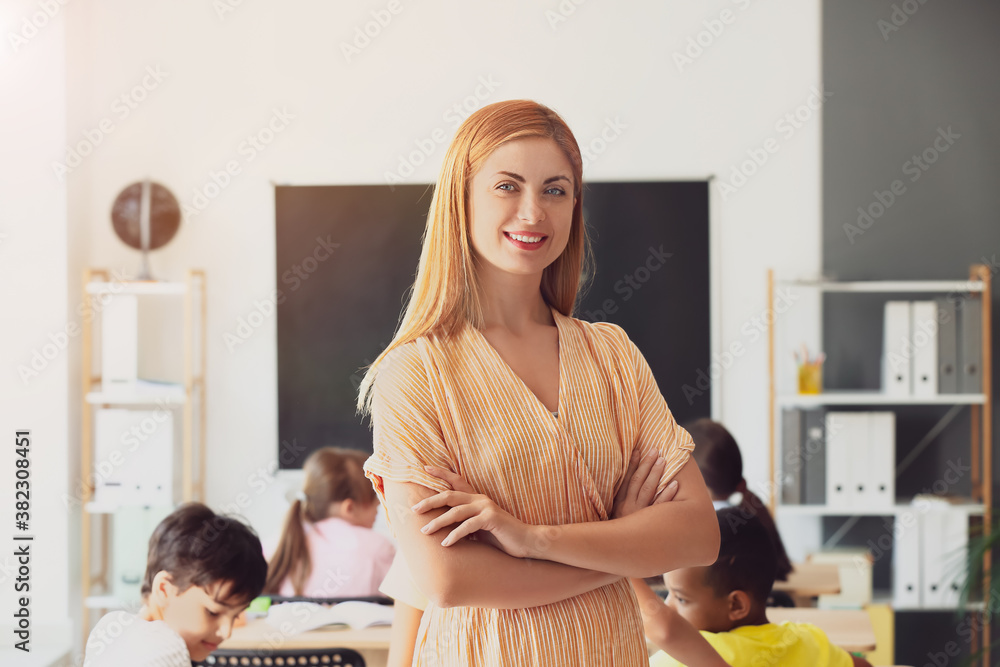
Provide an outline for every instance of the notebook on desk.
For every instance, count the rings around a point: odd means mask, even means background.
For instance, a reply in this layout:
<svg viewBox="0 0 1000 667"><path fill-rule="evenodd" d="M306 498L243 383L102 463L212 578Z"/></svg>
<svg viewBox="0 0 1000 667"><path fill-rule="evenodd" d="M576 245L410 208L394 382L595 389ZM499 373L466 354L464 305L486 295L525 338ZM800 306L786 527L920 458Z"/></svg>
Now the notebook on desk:
<svg viewBox="0 0 1000 667"><path fill-rule="evenodd" d="M394 612L394 607L369 602L357 601L349 601L330 606L304 601L284 603L272 606L268 611L265 621L286 636L291 636L319 628L331 626L345 626L355 630L377 626L391 626Z"/></svg>

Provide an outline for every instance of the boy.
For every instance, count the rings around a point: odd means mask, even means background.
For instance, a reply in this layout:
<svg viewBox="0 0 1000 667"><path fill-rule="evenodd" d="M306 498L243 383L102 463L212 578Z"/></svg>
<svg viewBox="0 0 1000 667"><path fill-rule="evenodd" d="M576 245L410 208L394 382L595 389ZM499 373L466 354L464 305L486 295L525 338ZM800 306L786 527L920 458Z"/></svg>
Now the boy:
<svg viewBox="0 0 1000 667"><path fill-rule="evenodd" d="M831 644L823 631L813 625L797 623L771 624L766 618L765 605L777 572L777 559L771 537L756 517L745 518L738 508L724 508L717 512L721 537L719 557L712 566L678 569L663 576L670 595L665 605L641 579L631 580L639 601L647 637L662 649L650 659L650 667L672 667L685 664L700 667L756 667L786 665L807 665L814 667L870 667L869 663Z"/></svg>
<svg viewBox="0 0 1000 667"><path fill-rule="evenodd" d="M150 539L147 566L141 590L143 605L137 615L116 611L105 615L90 634L85 651L84 667L117 667L121 665L137 665L149 667L190 667L191 662L204 660L219 644L230 636L235 619L263 589L267 568L259 539L251 528L232 518L220 516L201 503L188 503L179 508L161 522Z"/></svg>

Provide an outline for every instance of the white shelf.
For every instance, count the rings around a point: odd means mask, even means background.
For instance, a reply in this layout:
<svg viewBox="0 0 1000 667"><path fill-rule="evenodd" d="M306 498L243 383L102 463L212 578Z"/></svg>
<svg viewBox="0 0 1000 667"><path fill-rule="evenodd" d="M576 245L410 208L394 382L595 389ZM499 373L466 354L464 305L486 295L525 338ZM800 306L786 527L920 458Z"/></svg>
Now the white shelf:
<svg viewBox="0 0 1000 667"><path fill-rule="evenodd" d="M86 284L86 293L95 295L106 294L166 295L184 295L187 291L187 284L183 282L163 281L121 281L113 282L93 281Z"/></svg>
<svg viewBox="0 0 1000 667"><path fill-rule="evenodd" d="M800 505L778 504L776 508L778 513L791 516L897 516L910 512L920 512L932 510L923 510L910 503L899 503L887 508L833 508L827 505ZM985 512L983 504L963 503L961 504L950 504L946 507L965 510L971 515L981 515Z"/></svg>
<svg viewBox="0 0 1000 667"><path fill-rule="evenodd" d="M843 282L799 279L800 280L780 280L775 282L779 285L785 285L815 288L825 292L856 292L879 293L929 293L933 292L948 293L957 292L961 293L972 292L980 292L984 289L982 281L878 281L847 281Z"/></svg>
<svg viewBox="0 0 1000 667"><path fill-rule="evenodd" d="M126 387L117 387L105 389L101 384L95 385L93 390L87 393L86 401L91 404L145 405L164 404L170 406L183 406L188 398L184 386L179 383L159 383L140 381L134 385Z"/></svg>
<svg viewBox="0 0 1000 667"><path fill-rule="evenodd" d="M887 394L878 390L844 391L832 390L817 394L797 394L781 395L777 397L777 404L781 407L818 407L828 405L936 405L985 404L986 398L984 394L940 394L932 396L904 396Z"/></svg>

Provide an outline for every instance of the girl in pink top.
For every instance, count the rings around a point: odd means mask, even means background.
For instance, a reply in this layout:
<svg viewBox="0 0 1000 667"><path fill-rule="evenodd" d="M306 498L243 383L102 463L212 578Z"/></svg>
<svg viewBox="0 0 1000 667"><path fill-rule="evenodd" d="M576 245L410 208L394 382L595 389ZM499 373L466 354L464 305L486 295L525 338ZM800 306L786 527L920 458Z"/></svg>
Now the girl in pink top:
<svg viewBox="0 0 1000 667"><path fill-rule="evenodd" d="M268 573L264 593L313 597L354 597L379 595L378 589L393 560L395 548L388 539L372 530L379 505L375 491L364 475L363 466L368 454L354 450L326 447L313 452L304 463L305 483L288 512L277 548L268 560Z"/></svg>

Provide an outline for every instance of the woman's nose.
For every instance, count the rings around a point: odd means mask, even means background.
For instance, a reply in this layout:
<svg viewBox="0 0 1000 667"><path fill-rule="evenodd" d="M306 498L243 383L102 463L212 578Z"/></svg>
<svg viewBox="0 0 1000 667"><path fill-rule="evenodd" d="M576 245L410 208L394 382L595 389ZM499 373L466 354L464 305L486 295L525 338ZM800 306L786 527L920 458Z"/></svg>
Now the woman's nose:
<svg viewBox="0 0 1000 667"><path fill-rule="evenodd" d="M519 218L527 222L537 223L545 219L545 211L540 201L540 197L527 193L521 200L519 212Z"/></svg>

